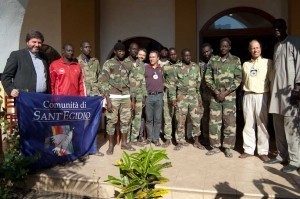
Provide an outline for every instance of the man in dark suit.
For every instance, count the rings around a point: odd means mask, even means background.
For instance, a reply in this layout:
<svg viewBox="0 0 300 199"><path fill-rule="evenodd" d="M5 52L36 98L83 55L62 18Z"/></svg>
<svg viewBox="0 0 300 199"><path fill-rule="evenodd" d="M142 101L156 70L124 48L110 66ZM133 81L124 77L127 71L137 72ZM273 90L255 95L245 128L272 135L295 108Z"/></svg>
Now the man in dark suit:
<svg viewBox="0 0 300 199"><path fill-rule="evenodd" d="M22 90L30 92L36 92L47 93L49 84L49 76L47 58L40 52L44 39L43 35L38 31L30 31L26 36L26 40L27 48L16 51L13 51L7 61L5 68L1 77L1 80L6 93L10 96L15 97L19 96L19 90Z"/></svg>

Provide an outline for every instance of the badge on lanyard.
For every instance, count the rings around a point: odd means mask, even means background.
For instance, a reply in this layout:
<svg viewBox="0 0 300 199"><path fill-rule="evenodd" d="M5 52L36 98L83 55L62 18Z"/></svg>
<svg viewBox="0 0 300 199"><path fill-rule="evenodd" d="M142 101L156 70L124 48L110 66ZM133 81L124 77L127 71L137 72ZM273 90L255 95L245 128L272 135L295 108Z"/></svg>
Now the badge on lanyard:
<svg viewBox="0 0 300 199"><path fill-rule="evenodd" d="M255 77L257 74L257 69L250 69L250 76Z"/></svg>
<svg viewBox="0 0 300 199"><path fill-rule="evenodd" d="M154 72L153 77L153 79L156 79L154 80L158 79L158 76L156 72Z"/></svg>

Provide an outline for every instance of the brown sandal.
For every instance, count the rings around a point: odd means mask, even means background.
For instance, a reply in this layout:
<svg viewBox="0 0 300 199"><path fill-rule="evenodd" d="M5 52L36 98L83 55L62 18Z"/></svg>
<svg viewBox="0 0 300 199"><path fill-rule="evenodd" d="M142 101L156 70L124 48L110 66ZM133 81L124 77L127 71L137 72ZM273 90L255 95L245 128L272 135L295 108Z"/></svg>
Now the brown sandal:
<svg viewBox="0 0 300 199"><path fill-rule="evenodd" d="M207 152L207 153L205 154L209 156L214 155L221 152L222 151L218 148L213 148L213 149Z"/></svg>
<svg viewBox="0 0 300 199"><path fill-rule="evenodd" d="M175 151L179 151L183 146L182 144L177 144L174 148Z"/></svg>
<svg viewBox="0 0 300 199"><path fill-rule="evenodd" d="M195 142L193 145L194 147L200 149L201 150L205 150L205 147L201 144L199 142Z"/></svg>

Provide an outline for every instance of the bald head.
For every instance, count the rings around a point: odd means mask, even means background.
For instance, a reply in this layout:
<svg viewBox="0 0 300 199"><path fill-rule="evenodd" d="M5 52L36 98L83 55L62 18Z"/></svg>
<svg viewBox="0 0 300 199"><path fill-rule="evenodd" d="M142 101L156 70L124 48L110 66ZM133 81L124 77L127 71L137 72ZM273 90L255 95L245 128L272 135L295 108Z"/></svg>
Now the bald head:
<svg viewBox="0 0 300 199"><path fill-rule="evenodd" d="M256 40L253 40L249 42L249 51L251 54L252 59L256 59L261 56L261 46L260 42Z"/></svg>

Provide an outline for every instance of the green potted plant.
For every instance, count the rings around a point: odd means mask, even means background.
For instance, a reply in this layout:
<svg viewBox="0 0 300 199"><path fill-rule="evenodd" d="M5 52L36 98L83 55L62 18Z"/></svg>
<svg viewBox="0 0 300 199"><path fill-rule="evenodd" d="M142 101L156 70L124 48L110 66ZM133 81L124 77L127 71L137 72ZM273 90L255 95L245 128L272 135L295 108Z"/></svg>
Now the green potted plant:
<svg viewBox="0 0 300 199"><path fill-rule="evenodd" d="M127 198L125 199L142 198L149 199L156 198L160 198L164 195L168 194L169 190L162 188L155 188L155 184L163 184L169 180L161 175L162 170L166 168L172 167L171 162L167 162L161 163L162 160L169 159L167 155L165 150L153 150L150 146L150 149L141 149L139 153L135 153L129 154L124 151L121 158L115 166L119 167L120 171L120 179L109 175L106 181L112 184L120 190L120 192L116 198Z"/></svg>

